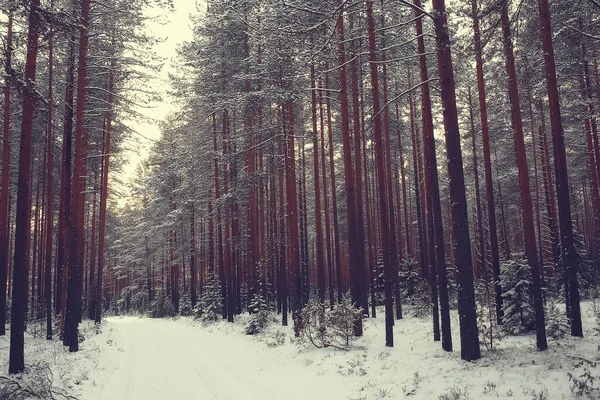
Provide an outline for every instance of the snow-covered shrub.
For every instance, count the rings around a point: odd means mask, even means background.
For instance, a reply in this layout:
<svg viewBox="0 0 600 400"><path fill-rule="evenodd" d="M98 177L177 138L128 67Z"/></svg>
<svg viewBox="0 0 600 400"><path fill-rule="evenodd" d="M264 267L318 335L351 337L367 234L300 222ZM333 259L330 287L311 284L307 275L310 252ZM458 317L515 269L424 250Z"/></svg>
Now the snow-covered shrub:
<svg viewBox="0 0 600 400"><path fill-rule="evenodd" d="M301 312L294 315L294 327L297 337L306 338L317 348L327 347L328 343L326 330L325 306L315 297L311 297L302 309Z"/></svg>
<svg viewBox="0 0 600 400"><path fill-rule="evenodd" d="M506 333L514 335L529 331L535 328L535 317L531 292L532 290L531 271L526 261L522 260L509 260L502 263L501 268L501 274L503 305L504 312L503 327Z"/></svg>
<svg viewBox="0 0 600 400"><path fill-rule="evenodd" d="M147 291L143 290L136 292L132 297L131 301L131 305L133 309L139 312L144 312L148 310L149 304L149 299Z"/></svg>
<svg viewBox="0 0 600 400"><path fill-rule="evenodd" d="M429 282L426 280L420 280L416 286L413 295L406 298L403 305L410 315L416 318L431 318L431 294Z"/></svg>
<svg viewBox="0 0 600 400"><path fill-rule="evenodd" d="M415 295L415 290L421 284L421 279L418 271L408 268L408 266L412 266L412 262L409 260L407 260L403 263L404 265L399 273L399 280L401 292L402 297L408 301Z"/></svg>
<svg viewBox="0 0 600 400"><path fill-rule="evenodd" d="M212 322L217 321L222 318L223 310L223 301L221 289L221 284L219 278L216 276L211 276L208 281L203 290L204 290L196 306L193 311L194 316L204 322Z"/></svg>
<svg viewBox="0 0 600 400"><path fill-rule="evenodd" d="M354 306L348 294L343 294L341 302L334 305L333 309L329 311L326 311L326 324L328 328L328 335L329 339L334 341L343 346L348 346L354 337L354 325L362 316L362 310Z"/></svg>
<svg viewBox="0 0 600 400"><path fill-rule="evenodd" d="M179 312L181 316L191 316L193 313L193 308L191 304L191 294L186 292L182 297L180 301Z"/></svg>
<svg viewBox="0 0 600 400"><path fill-rule="evenodd" d="M248 286L246 282L242 282L240 286L240 303L242 306L242 308L247 308L249 312L251 312L249 308L251 304L248 302L252 299L247 298L249 293L248 290Z"/></svg>
<svg viewBox="0 0 600 400"><path fill-rule="evenodd" d="M248 324L246 328L246 334L253 335L262 332L268 324L270 320L270 316L271 310L269 305L260 293L255 293L249 306L248 309L250 313L250 319Z"/></svg>
<svg viewBox="0 0 600 400"><path fill-rule="evenodd" d="M171 317L175 315L172 302L164 293L160 293L155 300L151 303L150 316L153 318L158 318Z"/></svg>
<svg viewBox="0 0 600 400"><path fill-rule="evenodd" d="M598 271L595 267L591 256L585 247L582 235L574 231L574 239L577 257L577 274L579 291L581 300L597 297L598 291L597 283L599 278ZM559 301L563 302L565 298L564 292L565 274L565 267L562 256L562 254L556 267L556 272L552 280L554 292L556 294Z"/></svg>
<svg viewBox="0 0 600 400"><path fill-rule="evenodd" d="M337 304L330 310L315 297L311 297L300 313L297 314L294 319L295 328L299 336L308 340L316 347L321 348L332 346L347 346L354 338L354 324L362 315L361 310L353 305L348 295L344 294L342 298L342 302Z"/></svg>
<svg viewBox="0 0 600 400"><path fill-rule="evenodd" d="M595 387L594 383L598 378L597 376L593 376L590 372L588 368L585 368L583 374L576 376L569 372L567 374L570 382L569 387L571 391L575 396L580 397L585 396L590 399L596 399L600 398L600 388L596 385Z"/></svg>
<svg viewBox="0 0 600 400"><path fill-rule="evenodd" d="M493 282L486 283L484 280L478 280L475 285L475 289L477 310L477 323L478 327L480 344L488 350L494 350L494 344L500 341L504 338L503 330L497 324L497 319L495 301L495 292Z"/></svg>
<svg viewBox="0 0 600 400"><path fill-rule="evenodd" d="M65 399L74 398L63 390L54 386L52 371L47 363L37 363L27 368L26 372L16 377L12 377L0 376L0 399L7 400L47 399Z"/></svg>
<svg viewBox="0 0 600 400"><path fill-rule="evenodd" d="M545 313L546 331L547 336L551 337L555 339L560 339L566 337L570 332L570 323L564 312L560 312L553 301L550 301Z"/></svg>
<svg viewBox="0 0 600 400"><path fill-rule="evenodd" d="M281 330L277 330L274 334L272 334L266 338L265 343L266 343L268 347L277 347L282 345L285 344L286 337L286 333L279 331Z"/></svg>

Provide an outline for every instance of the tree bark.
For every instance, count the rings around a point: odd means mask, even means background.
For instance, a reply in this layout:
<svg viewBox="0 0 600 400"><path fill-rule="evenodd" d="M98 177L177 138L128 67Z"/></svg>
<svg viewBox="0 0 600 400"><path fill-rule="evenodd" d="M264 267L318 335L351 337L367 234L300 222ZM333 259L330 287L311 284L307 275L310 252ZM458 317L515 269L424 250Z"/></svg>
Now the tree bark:
<svg viewBox="0 0 600 400"><path fill-rule="evenodd" d="M423 35L422 20L423 14L416 9L414 14L418 17L415 22L417 37L417 44L419 56L421 80L421 93L423 128L423 136L426 196L427 201L433 203L428 209L433 215L433 227L434 237L429 238L429 249L435 249L435 255L430 254L431 259L435 264L430 262L433 272L434 264L437 276L437 289L432 284L432 290L438 289L441 316L442 348L447 351L452 351L452 345L448 290L444 234L441 210L437 163L431 105L430 89L428 84L429 78L427 67ZM421 7L421 0L413 0L414 6Z"/></svg>
<svg viewBox="0 0 600 400"><path fill-rule="evenodd" d="M20 140L19 163L14 244L13 281L9 367L9 374L21 373L25 368L24 359L24 334L27 311L28 285L27 278L28 244L31 226L30 224L31 210L29 202L31 173L31 148L33 124L36 102L35 88L37 59L38 39L39 15L37 9L40 5L40 0L33 0L30 4L28 20L27 53L25 68L25 80L26 84L23 88L23 108Z"/></svg>
<svg viewBox="0 0 600 400"><path fill-rule="evenodd" d="M386 233L389 228L389 222L387 193L385 181L384 156L384 150L382 132L380 99L375 36L375 25L373 15L373 4L372 0L367 0L366 5L368 30L370 70L373 106L373 121L375 148L377 163L377 194L379 198L379 216L382 234L381 241L381 250L383 254L384 272L385 312L386 340L386 346L390 347L394 346L393 328L394 320L392 299L393 277L394 270L392 264L390 239Z"/></svg>
<svg viewBox="0 0 600 400"><path fill-rule="evenodd" d="M500 263L495 202L491 161L491 155L488 116L483 67L482 47L479 23L478 8L477 0L472 0L472 12L474 36L474 41L476 61L476 70L480 111L480 119L482 131L482 137L486 193L486 197L488 220L490 236L490 252L494 285L495 295L496 318L498 324L502 324L502 320L504 315L501 283L500 278Z"/></svg>
<svg viewBox="0 0 600 400"><path fill-rule="evenodd" d="M540 274L535 237L535 232L532 203L524 138L522 119L513 50L512 37L508 12L508 5L506 0L500 9L506 61L506 68L509 81L509 86L512 120L515 138L515 143L519 176L519 183L521 199L523 226L525 241L525 248L527 260L532 273L534 305L536 322L536 338L538 350L546 350L547 346L545 330L544 312L541 289Z"/></svg>
<svg viewBox="0 0 600 400"><path fill-rule="evenodd" d="M6 73L4 91L4 109L3 128L2 167L1 171L2 175L0 190L0 336L5 335L7 296L7 276L9 268L9 217L8 208L9 198L8 194L9 188L10 164L10 141L11 79L9 73L11 69L12 55L13 25L13 13L11 9L8 16L7 35L6 41L5 68Z"/></svg>

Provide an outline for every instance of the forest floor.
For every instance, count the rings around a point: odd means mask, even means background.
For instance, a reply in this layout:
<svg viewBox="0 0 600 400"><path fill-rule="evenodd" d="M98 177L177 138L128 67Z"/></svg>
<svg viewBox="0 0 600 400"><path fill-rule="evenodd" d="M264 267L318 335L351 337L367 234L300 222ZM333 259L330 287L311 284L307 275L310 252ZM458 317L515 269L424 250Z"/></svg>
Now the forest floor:
<svg viewBox="0 0 600 400"><path fill-rule="evenodd" d="M533 334L505 337L493 352L482 349L482 358L474 362L460 361L457 314L452 314L454 353L443 352L439 342L432 341L430 320L410 317L410 309L405 310L406 317L394 325L395 348L384 347L385 328L383 318L365 320L365 335L353 343L349 351L315 348L311 344L294 340L293 329L273 323L265 332L254 336L244 335L245 315L233 324L221 322L206 326L191 318L155 319L132 317L108 317L97 334L93 323L83 322L81 332L84 339L79 353L70 353L57 341L49 341L28 334L26 338L26 361L29 373L15 379L24 386L35 385L40 373L51 371L54 386L82 400L159 399L175 400L198 399L279 399L339 400L378 399L531 399L535 400L585 398L600 399L600 343L592 302L582 304L585 338L549 339L549 351L537 352ZM8 355L8 335L0 338L0 353ZM0 371L8 370L8 358L0 357ZM577 379L579 387L569 377L569 373ZM589 395L576 396L578 389ZM35 334L36 327L30 326L30 331Z"/></svg>

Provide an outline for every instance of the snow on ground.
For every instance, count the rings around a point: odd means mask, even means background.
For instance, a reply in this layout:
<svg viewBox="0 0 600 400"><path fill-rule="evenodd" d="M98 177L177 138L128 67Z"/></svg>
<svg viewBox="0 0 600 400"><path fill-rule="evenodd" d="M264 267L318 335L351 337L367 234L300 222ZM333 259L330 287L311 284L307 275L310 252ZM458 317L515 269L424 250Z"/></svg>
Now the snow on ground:
<svg viewBox="0 0 600 400"><path fill-rule="evenodd" d="M432 341L430 320L409 317L397 322L394 330L396 348L384 347L384 319L365 320L365 335L354 343L351 350L317 349L306 343L294 341L292 328L273 323L264 334L249 336L242 334L247 317L243 316L233 325L222 321L207 327L190 318L164 319L150 319L133 317L115 317L106 319L98 336L92 324L85 322L82 329L85 339L79 353L69 353L58 341L48 342L42 338L26 337L26 363L45 362L52 368L54 384L83 400L156 399L182 400L189 399L325 399L467 399L576 399L570 388L568 372L578 377L588 370L591 376L600 377L599 343L592 303L586 302L582 306L585 338L549 339L549 351L536 352L534 335L505 338L494 352L483 351L483 357L475 362L460 361L457 315L452 316L454 353L445 353L439 344ZM0 337L0 352L8 354L8 336ZM0 359L0 371L7 371L8 357Z"/></svg>

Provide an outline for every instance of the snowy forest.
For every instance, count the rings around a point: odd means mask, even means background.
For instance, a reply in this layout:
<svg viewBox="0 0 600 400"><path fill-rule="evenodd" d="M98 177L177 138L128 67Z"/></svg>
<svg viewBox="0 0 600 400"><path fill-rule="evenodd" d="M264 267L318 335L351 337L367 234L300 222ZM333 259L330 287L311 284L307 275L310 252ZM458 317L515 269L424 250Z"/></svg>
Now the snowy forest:
<svg viewBox="0 0 600 400"><path fill-rule="evenodd" d="M318 398L327 399L437 398L441 399L518 398L537 399L600 398L600 147L597 118L600 112L600 1L594 0L374 0L198 0L189 19L191 39L180 43L162 96L155 80L165 61L154 47L165 38L148 27L149 21L173 12L183 0L0 0L0 40L3 88L0 181L0 399ZM131 173L126 168L132 141L145 137L134 121L156 124L161 133ZM159 122L139 111L150 103L170 101L174 111ZM150 365L173 369L169 379L152 382ZM249 371L237 371L244 365L265 364Z"/></svg>

